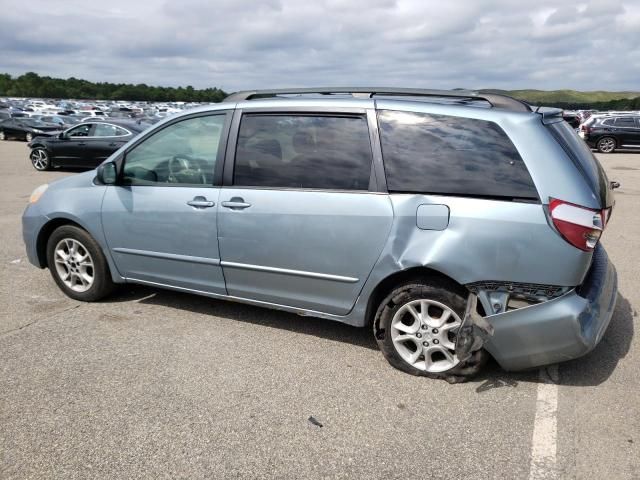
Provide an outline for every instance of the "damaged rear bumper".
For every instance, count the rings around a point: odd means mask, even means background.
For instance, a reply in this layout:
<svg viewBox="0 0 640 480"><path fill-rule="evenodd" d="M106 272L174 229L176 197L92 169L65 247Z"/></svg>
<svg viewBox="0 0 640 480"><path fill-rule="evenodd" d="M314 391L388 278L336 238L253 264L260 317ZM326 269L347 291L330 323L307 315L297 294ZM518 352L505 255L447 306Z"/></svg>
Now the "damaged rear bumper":
<svg viewBox="0 0 640 480"><path fill-rule="evenodd" d="M596 249L591 267L583 284L562 296L543 303L486 317L493 328L493 334L487 341L484 346L505 370L520 370L577 358L591 351L600 341L608 325L613 313L617 297L617 274L603 247L599 245Z"/></svg>

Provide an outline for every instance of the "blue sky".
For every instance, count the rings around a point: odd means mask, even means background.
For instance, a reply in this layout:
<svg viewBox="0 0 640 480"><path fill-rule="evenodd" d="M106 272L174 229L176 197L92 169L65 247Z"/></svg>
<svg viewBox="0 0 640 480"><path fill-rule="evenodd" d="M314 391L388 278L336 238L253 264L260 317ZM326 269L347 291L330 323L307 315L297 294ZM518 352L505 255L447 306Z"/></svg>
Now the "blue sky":
<svg viewBox="0 0 640 480"><path fill-rule="evenodd" d="M636 0L537 1L489 0L301 0L208 0L111 0L104 2L85 0L30 0L26 2L0 0L0 71L16 75L29 71L59 77L73 76L90 80L173 86L219 87L229 91L252 88L328 85L373 85L442 88L519 88L599 90L640 90L640 2Z"/></svg>

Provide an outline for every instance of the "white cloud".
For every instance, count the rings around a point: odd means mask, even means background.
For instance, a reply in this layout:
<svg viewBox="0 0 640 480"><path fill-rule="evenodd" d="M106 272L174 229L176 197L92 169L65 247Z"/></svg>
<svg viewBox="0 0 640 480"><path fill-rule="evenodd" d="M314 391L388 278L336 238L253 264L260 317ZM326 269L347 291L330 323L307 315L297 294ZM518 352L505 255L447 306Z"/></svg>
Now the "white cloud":
<svg viewBox="0 0 640 480"><path fill-rule="evenodd" d="M3 53L0 59L0 71L18 74L33 70L41 74L65 77L74 76L91 80L169 85L217 86L229 91L245 88L350 84L435 87L508 88L640 89L637 77L640 11L634 0L593 0L571 5L561 0L540 0L536 2L515 2L508 0L473 0L450 2L439 0L326 0L311 2L295 0L231 0L205 1L113 0L106 2L31 0L15 8L15 1L0 0L0 43Z"/></svg>

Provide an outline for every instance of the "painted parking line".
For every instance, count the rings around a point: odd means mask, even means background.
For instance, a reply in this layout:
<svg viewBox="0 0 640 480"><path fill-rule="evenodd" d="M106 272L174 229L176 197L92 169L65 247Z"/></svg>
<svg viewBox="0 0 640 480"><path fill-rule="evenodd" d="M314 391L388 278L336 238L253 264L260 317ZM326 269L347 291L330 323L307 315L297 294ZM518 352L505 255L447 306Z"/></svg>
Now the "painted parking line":
<svg viewBox="0 0 640 480"><path fill-rule="evenodd" d="M553 365L546 368L541 369L539 375L539 382L537 391L536 410L532 442L531 459L529 480L554 479L558 478L556 466L557 440L557 422L558 388L557 382L558 376L558 365Z"/></svg>

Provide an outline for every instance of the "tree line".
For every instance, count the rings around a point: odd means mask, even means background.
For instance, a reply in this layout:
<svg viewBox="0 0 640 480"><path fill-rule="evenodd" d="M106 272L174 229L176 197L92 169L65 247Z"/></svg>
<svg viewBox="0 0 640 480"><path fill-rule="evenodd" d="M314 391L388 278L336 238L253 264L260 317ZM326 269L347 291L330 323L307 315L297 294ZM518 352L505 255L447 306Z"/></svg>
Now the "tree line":
<svg viewBox="0 0 640 480"><path fill-rule="evenodd" d="M191 86L183 87L167 87L151 86L144 84L133 84L98 82L92 82L72 77L67 79L55 78L47 76L41 76L33 72L28 72L15 78L8 74L0 74L0 96L15 97L30 97L60 99L82 99L169 102L173 101L194 102L218 102L223 100L227 93L217 88L195 89ZM536 105L542 103L546 106L568 109L627 110L640 110L640 97L634 98L623 98L609 101L579 102L548 101L542 102L532 102Z"/></svg>
<svg viewBox="0 0 640 480"><path fill-rule="evenodd" d="M92 82L72 77L67 79L55 78L47 76L41 76L33 72L29 72L14 78L8 74L0 74L0 96L11 97L31 97L53 99L82 99L146 101L165 102L177 101L188 102L220 102L227 96L226 92L217 88L195 89L191 86L183 87L167 87L151 86L144 84L133 84L98 82Z"/></svg>
<svg viewBox="0 0 640 480"><path fill-rule="evenodd" d="M593 109L601 111L607 111L611 110L620 111L624 111L635 110L640 111L640 97L636 97L634 98L618 99L609 101L601 102L578 103L572 102L557 102L545 103L546 106L561 108L567 110L579 110L583 109L586 110Z"/></svg>

